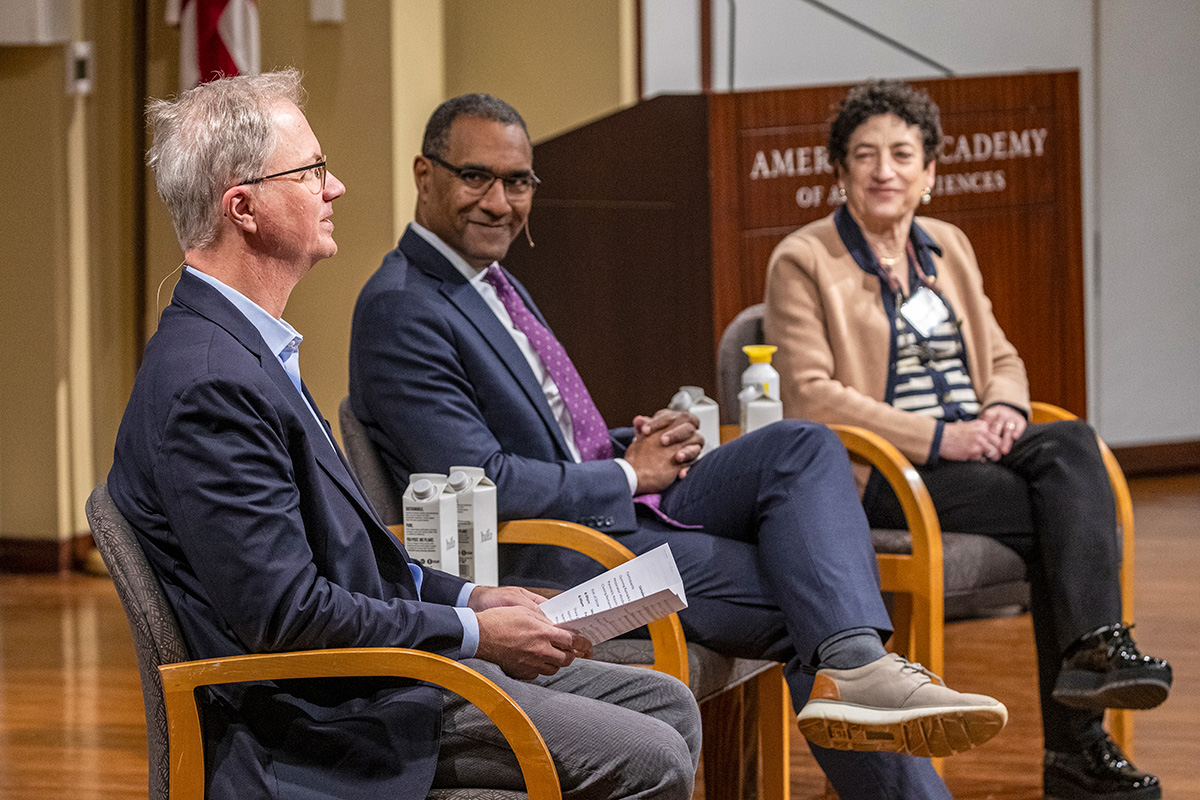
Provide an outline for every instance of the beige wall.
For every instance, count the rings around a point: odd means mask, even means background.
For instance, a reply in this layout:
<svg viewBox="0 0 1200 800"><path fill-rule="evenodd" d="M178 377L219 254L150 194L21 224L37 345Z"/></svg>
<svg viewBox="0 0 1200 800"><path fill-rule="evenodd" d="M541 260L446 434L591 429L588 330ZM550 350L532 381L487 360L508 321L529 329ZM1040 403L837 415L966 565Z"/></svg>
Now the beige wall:
<svg viewBox="0 0 1200 800"><path fill-rule="evenodd" d="M6 178L12 188L0 232L0 396L0 536L15 538L57 538L58 526L57 396L59 383L65 378L65 332L63 325L67 255L67 194L65 153L70 107L64 94L63 52L60 47L0 47L0 109L0 141L4 142Z"/></svg>
<svg viewBox="0 0 1200 800"><path fill-rule="evenodd" d="M346 4L346 21L339 25L315 25L306 21L308 0L290 0L285 3L261 4L262 26L273 34L262 42L264 66L291 64L303 70L310 97L306 112L330 162L331 169L347 186L347 194L335 203L334 222L339 251L335 258L319 263L294 291L285 316L306 338L301 350L301 373L324 414L336 428L337 404L346 392L350 318L358 290L378 264L382 253L394 246L393 237L390 72L390 0L357 0Z"/></svg>
<svg viewBox="0 0 1200 800"><path fill-rule="evenodd" d="M80 36L95 43L95 92L78 106L65 95L62 47L0 47L0 130L11 185L23 188L0 229L0 329L5 347L0 348L0 538L58 539L86 529L80 508L88 487L107 474L116 431L132 382L140 345L134 334L141 314L150 333L169 297L181 253L137 146L143 98L135 95L135 74L143 69L149 94L162 97L177 92L178 32L164 24L162 0L150 2L145 63L134 63L134 0L110 0L98 5L80 0ZM425 120L438 101L464 91L489 91L509 100L525 114L534 138L545 137L634 101L633 0L573 3L550 0L353 0L341 25L308 22L309 0L280 0L260 5L263 67L294 65L303 71L310 94L308 117L348 194L334 206L339 254L318 266L298 287L285 314L306 337L301 360L304 378L336 431L336 406L345 393L350 317L356 294L411 218L415 196L410 172ZM145 215L146 297L138 299L134 283L139 211ZM141 174L148 180L144 209L136 207L135 180ZM72 318L87 325L72 339ZM90 372L70 383L81 363Z"/></svg>
<svg viewBox="0 0 1200 800"><path fill-rule="evenodd" d="M134 47L133 0L109 0L103 5L86 2L86 36L95 43L95 89L86 102L88 111L86 132L88 252L91 305L89 362L91 367L92 461L91 479L78 481L85 488L108 475L116 433L134 377L140 349L135 324L141 305L135 286L137 218L135 182L137 166L141 163L140 141L142 101L130 79L136 68ZM85 530L86 522L78 517L74 529Z"/></svg>
<svg viewBox="0 0 1200 800"><path fill-rule="evenodd" d="M412 169L413 158L418 152L426 120L433 109L446 98L445 79L443 67L445 56L445 33L441 0L394 0L393 25L392 93L393 101L393 239L398 240L408 222L412 219L416 198Z"/></svg>
<svg viewBox="0 0 1200 800"><path fill-rule="evenodd" d="M584 3L569 3L558 0L509 0L503 3L486 0L445 0L446 50L446 87L448 96L471 92L486 92L506 100L521 112L535 140L552 136L635 101L633 15L633 0L594 0Z"/></svg>
<svg viewBox="0 0 1200 800"><path fill-rule="evenodd" d="M0 230L0 327L6 347L0 348L0 537L11 539L63 539L86 528L81 506L96 479L107 471L116 427L132 381L137 347L133 333L138 304L133 285L133 174L128 165L134 157L135 104L131 82L132 0L113 0L101 11L91 4L81 4L75 36L95 43L93 95L81 99L66 96L65 58L62 46L0 48L0 136L12 185L22 187Z"/></svg>

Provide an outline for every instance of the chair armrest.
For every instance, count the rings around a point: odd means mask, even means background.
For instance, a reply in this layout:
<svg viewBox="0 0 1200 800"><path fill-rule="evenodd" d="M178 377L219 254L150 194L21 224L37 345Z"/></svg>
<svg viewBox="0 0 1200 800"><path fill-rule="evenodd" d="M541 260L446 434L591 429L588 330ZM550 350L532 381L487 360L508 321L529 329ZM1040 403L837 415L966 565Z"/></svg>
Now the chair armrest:
<svg viewBox="0 0 1200 800"><path fill-rule="evenodd" d="M634 553L613 538L586 526L562 520L542 519L527 519L504 522L498 525L497 540L498 544L526 544L560 546L574 550L595 560L606 569L611 569L634 558ZM671 614L647 624L654 655L653 669L674 676L685 684L690 683L686 641L677 614ZM403 542L403 525L393 525L388 528Z"/></svg>
<svg viewBox="0 0 1200 800"><path fill-rule="evenodd" d="M204 800L204 759L199 716L195 698L195 688L208 685L253 681L335 677L400 677L426 681L451 690L478 707L496 724L517 756L530 800L561 800L561 792L551 756L542 738L524 711L492 681L456 661L432 653L400 648L357 648L250 655L185 662L160 666L167 719L171 765L170 800Z"/></svg>
<svg viewBox="0 0 1200 800"><path fill-rule="evenodd" d="M1122 559L1120 575L1123 614L1126 620L1133 620L1134 521L1131 496L1126 478L1116 458L1105 442L1097 434L1097 441L1114 496L1117 520L1122 536ZM1060 407L1046 402L1034 401L1031 405L1031 421L1037 423L1077 419L1076 415Z"/></svg>
<svg viewBox="0 0 1200 800"><path fill-rule="evenodd" d="M944 581L941 530L937 514L925 485L909 460L893 445L877 434L856 426L833 424L828 426L837 434L853 459L864 461L878 470L888 482L901 504L912 541L912 560L888 558L888 554L879 554L882 584L885 590L891 585L902 585L927 598L934 607L935 618L942 619L944 603Z"/></svg>

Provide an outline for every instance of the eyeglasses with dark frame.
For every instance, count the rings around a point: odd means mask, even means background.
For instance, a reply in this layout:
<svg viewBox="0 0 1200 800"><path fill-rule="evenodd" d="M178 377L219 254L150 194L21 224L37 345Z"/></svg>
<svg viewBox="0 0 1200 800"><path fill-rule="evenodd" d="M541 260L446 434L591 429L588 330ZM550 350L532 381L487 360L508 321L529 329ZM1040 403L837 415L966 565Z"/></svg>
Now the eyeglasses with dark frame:
<svg viewBox="0 0 1200 800"><path fill-rule="evenodd" d="M257 178L253 178L242 182L238 185L254 185L272 179L299 173L305 173L297 179L302 183L314 194L322 194L325 188L327 171L326 167L327 161L323 155L320 161L316 163ZM314 180L310 181L310 174Z"/></svg>
<svg viewBox="0 0 1200 800"><path fill-rule="evenodd" d="M470 191L482 195L486 194L498 179L502 181L506 194L510 197L525 197L532 194L541 183L540 179L531 171L526 174L507 176L500 176L483 169L472 167L459 167L433 155L426 154L424 157L456 175Z"/></svg>

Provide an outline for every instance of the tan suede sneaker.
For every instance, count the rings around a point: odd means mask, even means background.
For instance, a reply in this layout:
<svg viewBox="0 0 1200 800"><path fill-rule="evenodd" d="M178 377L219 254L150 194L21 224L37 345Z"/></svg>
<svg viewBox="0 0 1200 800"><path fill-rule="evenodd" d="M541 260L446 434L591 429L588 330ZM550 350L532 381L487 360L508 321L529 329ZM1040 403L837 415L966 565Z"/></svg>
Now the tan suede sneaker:
<svg viewBox="0 0 1200 800"><path fill-rule="evenodd" d="M810 741L819 746L841 750L898 752L924 757L944 757L969 750L986 742L1002 730L1007 720L1007 709L1002 703L985 695L960 693L946 687L942 679L918 664L912 663L895 654L889 654L864 666L847 670L822 669L817 672L810 698L797 717L800 731Z"/></svg>

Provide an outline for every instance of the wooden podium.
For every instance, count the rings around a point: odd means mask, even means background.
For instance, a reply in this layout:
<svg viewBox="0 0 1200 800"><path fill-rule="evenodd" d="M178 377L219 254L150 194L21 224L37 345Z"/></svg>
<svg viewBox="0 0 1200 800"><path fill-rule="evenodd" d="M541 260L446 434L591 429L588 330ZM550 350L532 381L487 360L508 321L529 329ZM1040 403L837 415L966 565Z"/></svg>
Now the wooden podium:
<svg viewBox="0 0 1200 800"><path fill-rule="evenodd" d="M518 238L506 263L528 287L575 362L609 425L628 424L634 415L662 408L681 384L698 384L715 395L715 349L726 324L744 307L761 302L767 261L776 243L795 228L832 212L835 178L825 152L829 119L848 86L657 97L536 145L534 167L541 180L530 222L535 248ZM933 202L917 213L953 222L967 233L976 251L996 317L1027 363L1033 396L1086 415L1078 85L1078 73L1066 72L914 81L940 105L944 135Z"/></svg>

